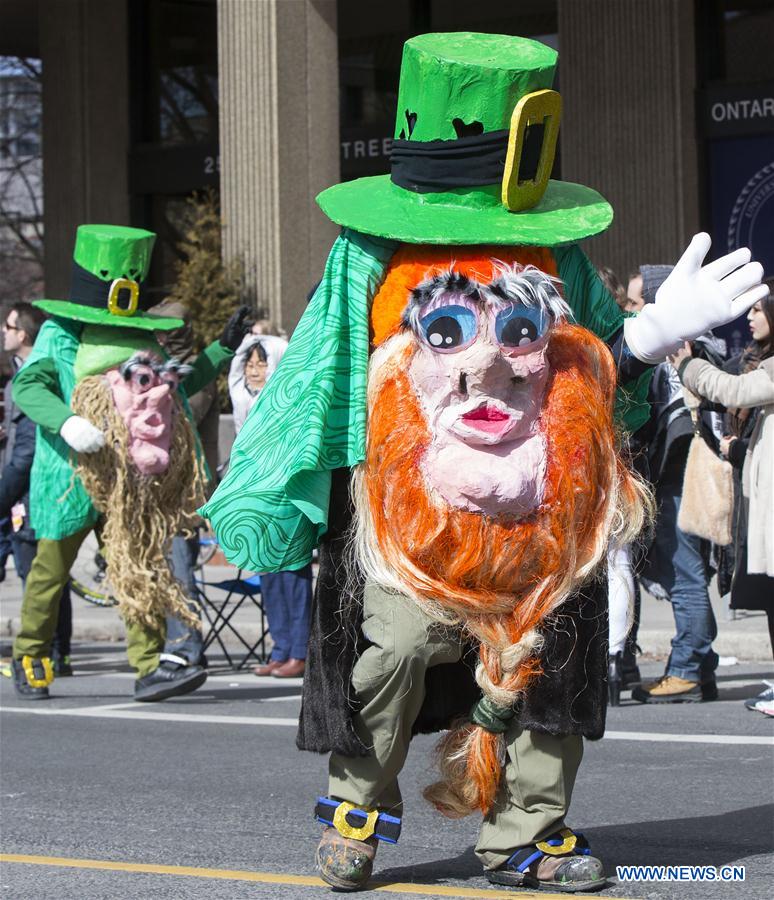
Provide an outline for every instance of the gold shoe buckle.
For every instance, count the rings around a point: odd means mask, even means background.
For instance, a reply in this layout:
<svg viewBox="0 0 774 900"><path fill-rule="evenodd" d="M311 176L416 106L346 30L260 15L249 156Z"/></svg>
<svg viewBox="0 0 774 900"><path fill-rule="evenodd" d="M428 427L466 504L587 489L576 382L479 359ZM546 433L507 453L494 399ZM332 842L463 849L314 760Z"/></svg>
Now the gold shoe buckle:
<svg viewBox="0 0 774 900"><path fill-rule="evenodd" d="M560 832L564 839L561 845L552 845L545 841L537 842L535 845L537 849L548 855L555 856L561 855L573 852L577 843L577 836L569 829L565 829Z"/></svg>
<svg viewBox="0 0 774 900"><path fill-rule="evenodd" d="M29 685L34 688L40 688L47 687L54 681L54 674L52 664L50 658L43 658L39 660L34 660L29 654L22 657L22 666ZM41 678L36 677L33 666L36 661L42 662L45 677Z"/></svg>
<svg viewBox="0 0 774 900"><path fill-rule="evenodd" d="M354 810L365 813L367 811L361 809L350 802L342 801L337 808L333 816L333 825L339 833L344 837L363 841L370 837L374 834L375 828L379 813L377 809L367 812L367 816L365 824L360 827L353 826L347 821L346 817L348 813Z"/></svg>

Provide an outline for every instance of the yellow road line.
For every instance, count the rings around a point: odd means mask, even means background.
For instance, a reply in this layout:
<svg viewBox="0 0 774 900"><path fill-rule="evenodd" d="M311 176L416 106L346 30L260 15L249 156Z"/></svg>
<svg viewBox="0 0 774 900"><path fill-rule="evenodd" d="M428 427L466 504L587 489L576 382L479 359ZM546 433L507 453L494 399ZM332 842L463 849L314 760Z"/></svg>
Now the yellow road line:
<svg viewBox="0 0 774 900"><path fill-rule="evenodd" d="M176 866L44 856L0 853L0 862L139 873L211 878L237 881L317 887L329 887L319 878L310 876L181 866ZM541 893L519 891L516 896L513 891L401 883L370 882L369 890L388 893L421 895L433 897L481 898L485 900L513 900L517 895L520 900L567 900L567 894ZM595 900L614 900L595 894Z"/></svg>

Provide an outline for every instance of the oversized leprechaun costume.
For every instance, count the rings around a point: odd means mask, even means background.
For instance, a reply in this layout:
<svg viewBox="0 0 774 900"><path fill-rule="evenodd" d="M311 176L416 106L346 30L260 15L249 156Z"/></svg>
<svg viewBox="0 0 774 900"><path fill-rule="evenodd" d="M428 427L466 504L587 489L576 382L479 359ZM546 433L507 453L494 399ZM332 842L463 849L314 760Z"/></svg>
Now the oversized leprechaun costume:
<svg viewBox="0 0 774 900"><path fill-rule="evenodd" d="M128 657L137 672L136 699L158 699L198 687L207 674L182 660L161 660L165 613L191 618L185 596L170 571L165 557L174 534L192 526L205 471L185 399L215 377L220 365L234 354L219 341L204 350L192 369L167 359L153 334L183 326L180 319L150 315L143 288L155 237L150 231L119 226L83 225L77 230L70 300L38 300L36 304L52 317L43 325L31 355L13 382L15 402L38 426L30 492L30 513L39 548L26 583L19 630L13 650L17 690L30 700L46 696L51 673L48 655L57 619L59 597L84 537L98 524L111 582L127 627Z"/></svg>
<svg viewBox="0 0 774 900"><path fill-rule="evenodd" d="M675 311L669 290L652 314L626 322L576 242L608 227L613 213L602 197L586 187L549 181L561 103L550 87L557 54L532 40L488 35L431 33L405 44L391 175L337 185L317 198L324 211L344 228L330 254L323 279L274 376L239 434L228 475L205 509L231 561L260 571L300 568L320 547L320 568L298 743L301 748L331 753L328 796L319 798L314 813L326 826L318 852L319 871L331 886L352 891L367 882L378 841L397 842L403 810L398 780L413 732L451 728L439 749L442 778L425 795L445 815L485 814L476 852L495 883L591 891L603 885L601 864L563 823L586 738L601 737L605 716L606 592L602 565L610 539L628 541L642 525L648 496L617 456L613 422L616 381L619 420L632 430L646 420L647 365L681 342L736 314L732 304L751 303L760 272L744 266L734 285L715 280L750 259L733 258L710 272L700 271L702 238L679 263L682 308Z"/></svg>

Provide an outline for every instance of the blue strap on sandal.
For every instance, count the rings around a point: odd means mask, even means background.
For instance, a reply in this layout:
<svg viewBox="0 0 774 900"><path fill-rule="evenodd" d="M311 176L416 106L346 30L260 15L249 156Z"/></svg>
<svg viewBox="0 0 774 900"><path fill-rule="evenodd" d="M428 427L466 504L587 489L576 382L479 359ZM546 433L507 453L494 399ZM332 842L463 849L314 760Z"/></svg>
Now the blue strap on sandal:
<svg viewBox="0 0 774 900"><path fill-rule="evenodd" d="M542 859L545 855L556 856L569 854L578 855L590 855L590 846L582 833L574 832L567 827L551 835L547 838L532 845L518 849L504 864L515 871L524 874L531 864Z"/></svg>
<svg viewBox="0 0 774 900"><path fill-rule="evenodd" d="M389 843L397 843L401 829L401 819L376 810L361 809L354 804L325 797L319 797L315 806L315 818L323 824L333 826L344 837L365 840L372 836L381 841Z"/></svg>

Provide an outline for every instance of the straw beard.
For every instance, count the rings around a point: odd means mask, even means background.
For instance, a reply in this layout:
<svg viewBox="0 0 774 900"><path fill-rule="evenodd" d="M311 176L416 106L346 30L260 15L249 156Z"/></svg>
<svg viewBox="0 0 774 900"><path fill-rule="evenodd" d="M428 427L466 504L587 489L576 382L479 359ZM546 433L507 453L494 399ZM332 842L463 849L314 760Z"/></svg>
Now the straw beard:
<svg viewBox="0 0 774 900"><path fill-rule="evenodd" d="M540 676L540 629L548 627L559 607L592 575L605 554L611 537L625 544L641 530L649 502L647 492L618 458L612 417L615 371L608 348L587 330L564 323L553 331L547 353L551 371L539 423L548 448L544 501L534 513L521 520L488 516L453 507L428 486L420 464L432 437L407 373L415 345L413 335L403 333L391 338L373 353L369 375L367 460L355 471L355 550L365 575L377 583L413 597L437 622L457 627L480 646L476 678L485 696L501 707L511 708L535 677ZM505 739L468 722L458 723L442 740L438 750L442 781L426 789L425 795L444 815L457 816L491 809L497 792L505 748Z"/></svg>
<svg viewBox="0 0 774 900"><path fill-rule="evenodd" d="M102 552L107 563L107 575L125 622L157 630L168 613L194 627L200 627L199 617L188 609L190 601L171 572L168 557L174 535L191 532L198 518L196 510L204 501L204 473L198 457L196 439L179 399L175 394L169 467L162 475L143 476L134 468L129 455L129 431L115 408L110 387L102 376L92 376L83 379L76 387L71 398L71 409L105 432L106 445L96 453L79 454L76 472L96 507L106 518L101 532Z"/></svg>

